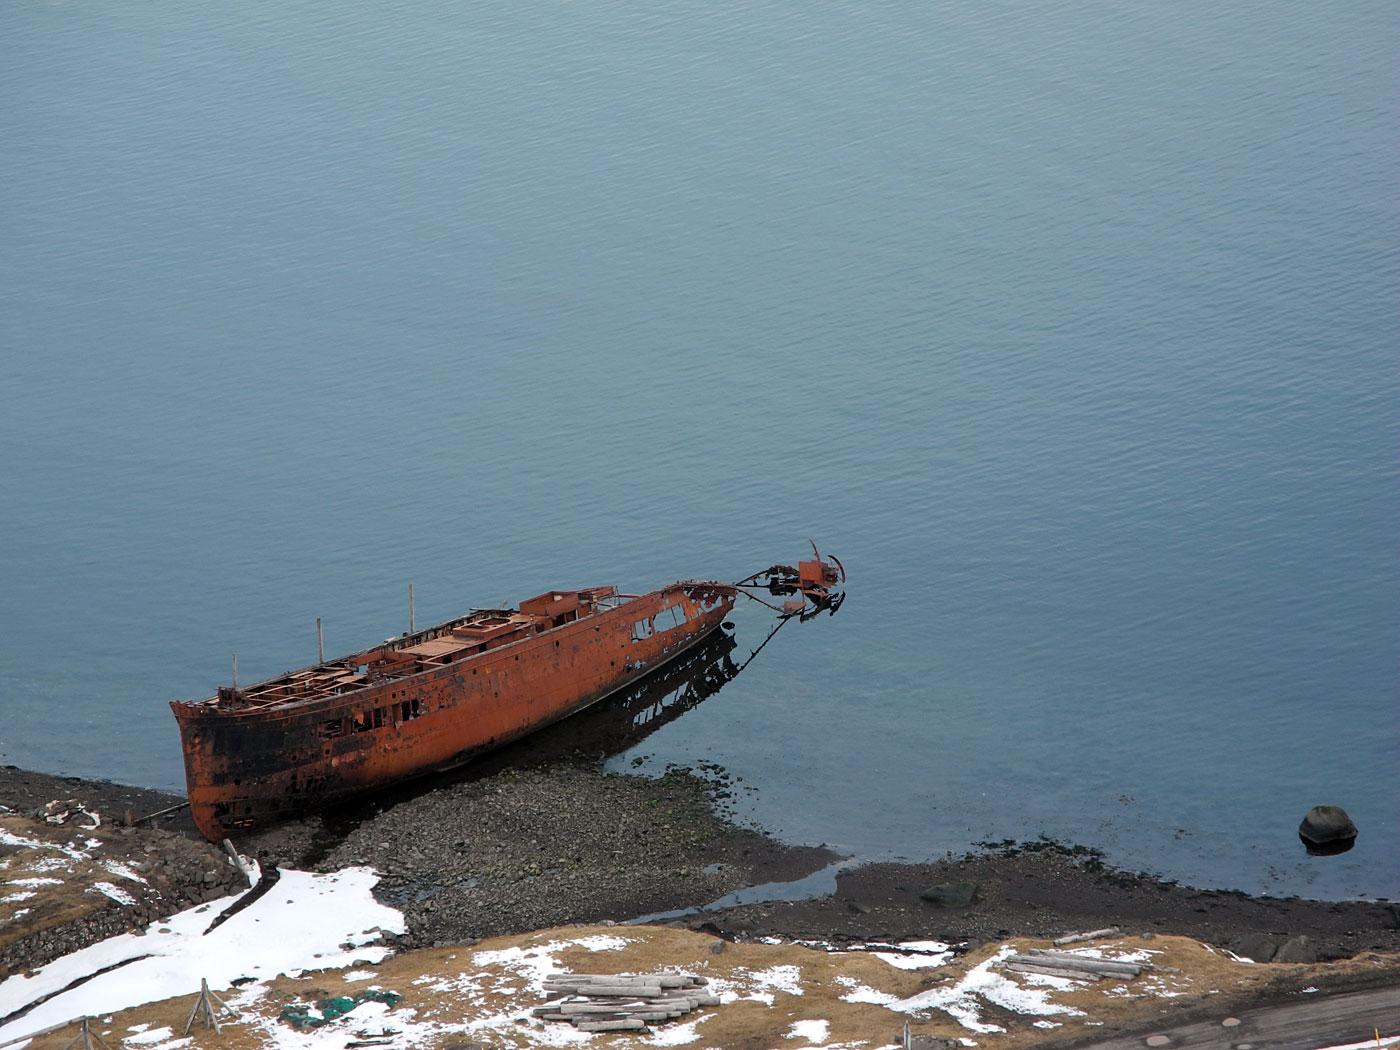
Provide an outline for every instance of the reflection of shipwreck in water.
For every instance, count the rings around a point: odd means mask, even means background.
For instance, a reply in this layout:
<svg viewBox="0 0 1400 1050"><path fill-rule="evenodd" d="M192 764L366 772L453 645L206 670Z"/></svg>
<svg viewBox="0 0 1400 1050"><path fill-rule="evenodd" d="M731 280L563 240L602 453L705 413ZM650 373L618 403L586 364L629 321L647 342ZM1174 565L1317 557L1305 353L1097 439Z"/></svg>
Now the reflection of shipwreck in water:
<svg viewBox="0 0 1400 1050"><path fill-rule="evenodd" d="M568 719L538 732L477 763L470 769L485 774L507 767L538 766L565 759L600 761L629 750L653 733L710 698L743 669L731 657L738 644L730 631L721 630L661 670Z"/></svg>

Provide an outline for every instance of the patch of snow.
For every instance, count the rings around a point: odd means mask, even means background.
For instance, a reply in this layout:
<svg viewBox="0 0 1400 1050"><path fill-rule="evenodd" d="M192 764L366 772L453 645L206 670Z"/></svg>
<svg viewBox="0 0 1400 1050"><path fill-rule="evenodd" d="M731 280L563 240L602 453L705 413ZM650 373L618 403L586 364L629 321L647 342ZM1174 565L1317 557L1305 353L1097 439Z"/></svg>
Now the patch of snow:
<svg viewBox="0 0 1400 1050"><path fill-rule="evenodd" d="M26 915L31 913L32 909L26 908L17 911L11 916L9 921L13 922L17 921Z"/></svg>
<svg viewBox="0 0 1400 1050"><path fill-rule="evenodd" d="M750 979L757 985L796 996L804 995L801 983L801 969L795 965L778 965L765 970L752 973Z"/></svg>
<svg viewBox="0 0 1400 1050"><path fill-rule="evenodd" d="M935 941L911 941L898 943L895 947L909 951L895 952L883 952L877 951L869 953L892 966L906 970L912 970L932 968L943 965L952 955L951 947L943 942Z"/></svg>
<svg viewBox="0 0 1400 1050"><path fill-rule="evenodd" d="M897 996L874 989L862 984L854 979L844 975L835 977L835 982L849 989L848 993L840 997L843 1001L872 1004L886 1006L899 1001Z"/></svg>
<svg viewBox="0 0 1400 1050"><path fill-rule="evenodd" d="M949 950L951 946L946 943L934 940L901 941L895 946L899 948L914 951L919 951L939 953Z"/></svg>
<svg viewBox="0 0 1400 1050"><path fill-rule="evenodd" d="M804 1039L810 1044L818 1045L826 1043L829 1032L829 1023L825 1018L795 1021L783 1037L789 1039Z"/></svg>
<svg viewBox="0 0 1400 1050"><path fill-rule="evenodd" d="M996 954L970 970L955 984L949 987L930 989L909 998L890 1004L892 1009L903 1012L931 1009L939 1009L954 1017L966 1028L981 1033L1005 1031L999 1026L983 1023L978 1015L979 1000L991 1003L1016 1013L1035 1015L1082 1015L1082 1011L1050 1001L1048 993L1057 987L1039 982L1020 984L999 972L994 972L992 967L1015 951L1009 946L1003 946Z"/></svg>
<svg viewBox="0 0 1400 1050"><path fill-rule="evenodd" d="M183 1050L194 1045L194 1037L176 1037L167 1028L165 1041L137 1044L144 1050Z"/></svg>
<svg viewBox="0 0 1400 1050"><path fill-rule="evenodd" d="M101 863L108 872L119 877L145 885L149 883L146 879L124 863L112 860L106 860Z"/></svg>
<svg viewBox="0 0 1400 1050"><path fill-rule="evenodd" d="M204 936L213 918L235 902L233 897L192 908L160 923L172 932L163 938L122 934L40 967L32 976L16 975L0 984L0 1017L49 995L54 995L22 1018L0 1028L0 1042L76 1016L114 1011L148 1002L197 992L199 978L207 978L212 988L225 988L240 975L268 980L280 973L295 975L306 969L343 967L359 959L378 961L390 953L388 947L370 946L383 932L402 933L405 929L402 914L375 901L371 892L379 876L369 868L358 867L324 875L284 869L277 889ZM117 966L59 995L55 992L111 966Z"/></svg>
<svg viewBox="0 0 1400 1050"><path fill-rule="evenodd" d="M94 883L91 888L124 905L136 905L136 900L131 894L109 882L99 881Z"/></svg>
<svg viewBox="0 0 1400 1050"><path fill-rule="evenodd" d="M410 1025L403 1024L398 1017L394 1017L395 1027L402 1029L399 1038L411 1044L424 1044L435 1035L448 1033L479 1033L493 1043L491 1037L509 1033L523 1036L528 1033L530 1047L559 1047L576 1046L590 1042L594 1034L579 1031L569 1024L553 1023L527 1016L520 1008L511 1011L476 1017L470 1020L456 1020L449 1027L430 1022L422 1022ZM271 1044L281 1050L339 1050L344 1046L342 1030L340 1041L327 1041L317 1044L298 1043L293 1045L283 1038Z"/></svg>
<svg viewBox="0 0 1400 1050"><path fill-rule="evenodd" d="M1017 977L1025 984L1038 985L1055 990L1063 990L1081 988L1084 986L1070 978L1066 978L1054 975L1029 973L1018 973Z"/></svg>
<svg viewBox="0 0 1400 1050"><path fill-rule="evenodd" d="M37 891L29 890L31 891L19 891L0 898L0 903L15 903L30 899L37 896Z"/></svg>
<svg viewBox="0 0 1400 1050"><path fill-rule="evenodd" d="M67 846L17 834L6 829L0 827L0 844L38 850L51 850L75 860L85 860L90 859L90 855L69 845ZM100 846L100 840L90 840L94 844Z"/></svg>
<svg viewBox="0 0 1400 1050"><path fill-rule="evenodd" d="M122 1038L123 1044L142 1046L153 1043L163 1042L173 1036L173 1030L168 1026L148 1030L150 1025L140 1025L128 1031L139 1033Z"/></svg>
<svg viewBox="0 0 1400 1050"><path fill-rule="evenodd" d="M646 1044L657 1046L679 1046L700 1040L698 1025L709 1019L708 1015L685 1023L679 1023L668 1025L663 1029L643 1039Z"/></svg>
<svg viewBox="0 0 1400 1050"><path fill-rule="evenodd" d="M42 877L33 877L11 880L5 884L10 885L26 887L31 887L45 885L62 885L64 880L54 878Z"/></svg>
<svg viewBox="0 0 1400 1050"><path fill-rule="evenodd" d="M1174 998L1183 996L1187 992L1169 987L1164 976L1143 976L1131 986L1125 983L1104 990L1103 994L1116 997L1131 998L1148 995L1160 998Z"/></svg>
<svg viewBox="0 0 1400 1050"><path fill-rule="evenodd" d="M469 957L468 971L449 976L425 975L412 982L435 992L457 996L468 1008L485 994L506 995L518 1001L529 995L543 995L543 982L548 974L564 968L557 958L558 953L569 948L581 947L591 951L609 951L622 949L633 943L634 939L605 935L593 935L585 937L556 939L538 945L474 952ZM455 1022L446 1029L425 1021L411 1026L412 1038L426 1040L437 1034L468 1032L489 1036L506 1031L528 1034L532 1046L564 1047L585 1044L593 1038L591 1033L581 1032L571 1026L547 1022L528 1016L528 1007L521 1005L508 1011ZM284 1050L322 1050L321 1045L297 1043L294 1047L281 1037L275 1045ZM408 1039L411 1033L396 1014L393 1022L404 1031L402 1038ZM339 1050L343 1043L325 1044L325 1050ZM495 967L504 972L492 972L482 967Z"/></svg>
<svg viewBox="0 0 1400 1050"><path fill-rule="evenodd" d="M1395 1045L1400 1040L1400 1036L1382 1036L1379 1041L1373 1038L1360 1042L1335 1046L1318 1048L1318 1050L1364 1050L1364 1048L1386 1047Z"/></svg>
<svg viewBox="0 0 1400 1050"><path fill-rule="evenodd" d="M709 983L710 992L724 1003L744 1000L761 1002L770 1006L774 1003L777 991L793 995L802 995L800 968L794 965L778 965L762 971L750 971L736 970L728 978L712 977Z"/></svg>
<svg viewBox="0 0 1400 1050"><path fill-rule="evenodd" d="M545 978L549 973L560 971L562 967L553 955L564 948L580 947L593 952L621 950L633 942L627 938L605 935L592 935L575 939L554 940L542 945L476 952L471 954L471 964L476 967L497 965L514 969L517 976L525 979L536 990L541 990Z"/></svg>
<svg viewBox="0 0 1400 1050"><path fill-rule="evenodd" d="M364 970L354 970L346 973L343 978L347 983L368 980L377 976L376 971Z"/></svg>
<svg viewBox="0 0 1400 1050"><path fill-rule="evenodd" d="M569 942L575 945L595 952L621 950L635 942L631 939L613 935L592 935Z"/></svg>
<svg viewBox="0 0 1400 1050"><path fill-rule="evenodd" d="M39 840L19 835L4 828L0 828L0 844L11 846L18 846L28 848L41 848L44 844Z"/></svg>

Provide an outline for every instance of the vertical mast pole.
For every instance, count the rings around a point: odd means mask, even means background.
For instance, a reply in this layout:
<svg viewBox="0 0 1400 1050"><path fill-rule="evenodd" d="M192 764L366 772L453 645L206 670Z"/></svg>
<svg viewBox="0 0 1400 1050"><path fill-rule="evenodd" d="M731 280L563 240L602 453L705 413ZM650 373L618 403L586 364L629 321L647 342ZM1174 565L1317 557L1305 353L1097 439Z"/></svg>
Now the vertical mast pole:
<svg viewBox="0 0 1400 1050"><path fill-rule="evenodd" d="M233 689L237 691L237 657L236 653L232 653L232 669Z"/></svg>
<svg viewBox="0 0 1400 1050"><path fill-rule="evenodd" d="M408 587L410 620L410 634L415 633L414 600L414 586L411 582Z"/></svg>
<svg viewBox="0 0 1400 1050"><path fill-rule="evenodd" d="M317 616L316 621L318 644L318 663L324 663L324 650L323 641L322 618Z"/></svg>

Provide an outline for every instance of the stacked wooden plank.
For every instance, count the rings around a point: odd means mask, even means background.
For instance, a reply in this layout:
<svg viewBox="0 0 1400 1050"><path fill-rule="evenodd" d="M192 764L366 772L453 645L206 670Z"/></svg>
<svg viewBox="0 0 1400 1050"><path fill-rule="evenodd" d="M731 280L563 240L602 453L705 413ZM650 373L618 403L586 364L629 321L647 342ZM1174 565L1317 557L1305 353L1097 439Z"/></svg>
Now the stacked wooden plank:
<svg viewBox="0 0 1400 1050"><path fill-rule="evenodd" d="M1043 949L1030 949L1028 953L1011 955L1003 963L1004 969L1016 972L1041 974L1094 982L1106 978L1130 980L1138 976L1144 968L1142 964L1111 960L1065 952L1056 952Z"/></svg>
<svg viewBox="0 0 1400 1050"><path fill-rule="evenodd" d="M556 973L548 975L544 984L546 993L562 997L533 1010L533 1015L545 1020L566 1022L583 1032L648 1030L649 1024L677 1019L700 1006L716 1006L721 1000L700 990L707 982L705 978L686 974L636 975L601 975Z"/></svg>
<svg viewBox="0 0 1400 1050"><path fill-rule="evenodd" d="M1053 941L1054 946L1059 947L1069 944L1120 936L1121 931L1117 925L1091 931L1070 934L1057 938Z"/></svg>

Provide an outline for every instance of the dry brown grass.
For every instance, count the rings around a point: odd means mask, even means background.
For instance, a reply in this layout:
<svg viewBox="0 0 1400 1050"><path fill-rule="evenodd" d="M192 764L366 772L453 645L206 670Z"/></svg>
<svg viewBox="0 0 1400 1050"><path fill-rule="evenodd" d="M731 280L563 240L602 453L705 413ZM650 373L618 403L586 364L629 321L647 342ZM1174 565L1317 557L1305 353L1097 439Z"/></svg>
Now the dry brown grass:
<svg viewBox="0 0 1400 1050"><path fill-rule="evenodd" d="M0 828L22 839L41 842L38 846L7 846L0 858L0 951L24 937L32 936L35 932L72 921L111 906L112 900L92 888L97 881L113 881L112 875L92 860L70 857L59 851L65 847L84 854L81 844L96 833L77 832L70 828L46 829L44 825L24 818L0 816ZM17 881L26 879L60 879L60 883L26 887L12 885ZM22 894L33 894L22 900L4 900Z"/></svg>
<svg viewBox="0 0 1400 1050"><path fill-rule="evenodd" d="M357 1028L431 1021L439 1027L430 1037L394 1045L439 1048L450 1042L472 1040L491 1046L516 1050L552 1045L541 1022L517 1021L545 1000L510 963L494 962L484 953L531 949L592 936L625 937L626 947L600 951L572 945L550 953L560 967L575 972L615 973L678 970L733 984L740 995L763 987L763 975L791 966L802 995L767 986L772 1002L748 998L691 1013L696 1039L680 1045L697 1050L761 1050L802 1047L803 1042L787 1037L795 1021L827 1020L827 1045L887 1047L897 1044L906 1015L875 1004L844 1000L858 986L903 999L930 988L950 988L997 951L991 945L939 969L906 972L861 952L831 953L791 945L727 944L717 954L710 936L662 927L570 927L490 940L472 947L425 950L393 957L373 968L373 977L347 982L346 971L325 971L275 980L243 1020L225 1025L221 1035L196 1027L190 1045L201 1050L260 1050L273 1040L272 1032L291 1031L274 1019L283 1005L378 986L399 992L404 998L388 1019L349 1016L325 1032L324 1046L342 1047ZM1047 1017L1057 1028L1033 1027L1037 1018L982 1004L980 1020L1005 1027L1002 1033L973 1033L940 1010L910 1018L915 1034L975 1038L981 1047L1015 1050L1139 1020L1147 1024L1163 1012L1281 985L1302 988L1321 975L1351 970L1386 970L1400 979L1400 959L1372 956L1332 964L1262 965L1244 963L1186 938L1161 937L1150 940L1123 938L1094 945L1111 953L1149 950L1155 967L1131 982L1106 981L1052 992L1052 1001L1083 1013ZM118 1013L96 1028L115 1050L133 1025L182 1029L198 983L195 975L189 995ZM605 1050L636 1050L655 1045L633 1034L595 1035L585 1044ZM35 1041L34 1050L62 1050L74 1036L72 1028ZM471 1024L494 1015L501 1018L489 1031ZM1012 948L1049 947L1044 941L1013 941Z"/></svg>

